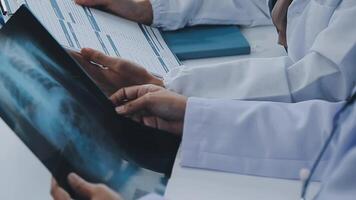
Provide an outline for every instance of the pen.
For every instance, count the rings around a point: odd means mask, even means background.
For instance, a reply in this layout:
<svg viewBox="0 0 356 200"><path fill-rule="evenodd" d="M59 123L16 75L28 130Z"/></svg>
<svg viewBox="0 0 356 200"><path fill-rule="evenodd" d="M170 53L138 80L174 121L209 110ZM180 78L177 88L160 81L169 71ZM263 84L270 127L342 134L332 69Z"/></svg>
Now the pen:
<svg viewBox="0 0 356 200"><path fill-rule="evenodd" d="M0 10L1 8L2 15L7 15L8 12L4 2L4 0L0 0Z"/></svg>

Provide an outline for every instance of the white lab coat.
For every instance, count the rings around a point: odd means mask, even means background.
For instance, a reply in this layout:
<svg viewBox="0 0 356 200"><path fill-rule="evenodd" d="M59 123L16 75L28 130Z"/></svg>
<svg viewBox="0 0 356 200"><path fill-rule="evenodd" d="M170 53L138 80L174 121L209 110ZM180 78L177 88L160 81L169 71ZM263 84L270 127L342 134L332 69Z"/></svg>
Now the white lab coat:
<svg viewBox="0 0 356 200"><path fill-rule="evenodd" d="M190 167L210 169L255 175L297 179L301 168L310 167L326 138L331 131L333 117L345 102L336 102L346 98L355 86L356 76L356 1L352 0L294 0L289 9L287 34L289 47L289 56L276 58L249 59L217 65L204 66L195 68L176 68L165 77L165 85L170 89L188 96L213 97L237 99L271 100L280 102L227 100L217 99L189 98L185 118L181 153L182 157L181 165ZM356 123L356 108L354 104L352 111L346 116L339 133L324 156L313 178L323 180L322 188L316 199L353 199L355 195L356 175L353 169L356 163ZM317 100L303 101L316 98L334 101L336 103ZM152 200L161 198L156 196L151 196ZM292 104L283 102L299 102Z"/></svg>
<svg viewBox="0 0 356 200"><path fill-rule="evenodd" d="M268 6L268 0L221 0L223 1L215 0L150 0L153 8L153 26L159 27L166 30L172 30L184 27L185 26L190 26L200 24L235 24L251 26L271 24L271 21Z"/></svg>
<svg viewBox="0 0 356 200"><path fill-rule="evenodd" d="M191 68L184 66L176 68L169 72L164 79L166 88L190 97L223 98L233 99L266 100L285 102L297 102L312 99L322 99L332 101L342 100L349 95L356 81L356 26L355 22L356 16L356 0L294 0L290 6L288 13L288 20L287 37L289 48L288 56L269 58L254 58L234 61L229 63L208 65ZM212 5L209 10L205 6L201 6L200 15L207 16L211 13L221 16L221 24L224 15L231 17L230 13L223 10L213 10ZM165 19L161 19L163 24L175 23L167 15ZM176 3L178 8L183 7L191 1L183 1L186 3ZM217 4L226 1L216 1ZM226 20L226 24L232 21ZM248 3L251 1L243 1Z"/></svg>
<svg viewBox="0 0 356 200"><path fill-rule="evenodd" d="M182 148L182 165L192 167L204 168L256 175L289 178L299 178L299 170L305 167L310 167L324 142L331 132L333 119L336 114L346 102L329 102L317 100L313 100L296 103L288 103L252 101L224 100L210 100L194 98L190 98L188 102L188 109L186 115ZM313 177L322 181L321 188L314 200L332 200L336 199L351 200L356 197L356 175L355 171L356 161L356 105L355 103L342 114L339 123L339 127ZM141 200L159 200L163 198L153 194Z"/></svg>
<svg viewBox="0 0 356 200"><path fill-rule="evenodd" d="M297 179L301 168L310 167L315 157L332 128L332 120L334 112L339 110L342 103L332 103L319 100L291 103L256 101L222 100L212 100L196 98L190 98L187 107L181 151L183 166L217 170L245 174L273 177ZM323 168L327 162L322 161L319 167ZM319 180L320 174L314 176Z"/></svg>

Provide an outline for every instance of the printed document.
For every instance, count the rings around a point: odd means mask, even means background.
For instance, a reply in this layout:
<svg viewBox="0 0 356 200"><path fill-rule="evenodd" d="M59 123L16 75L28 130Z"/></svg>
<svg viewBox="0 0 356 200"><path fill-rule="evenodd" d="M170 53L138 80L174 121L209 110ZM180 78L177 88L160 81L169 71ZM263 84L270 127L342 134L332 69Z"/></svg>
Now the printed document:
<svg viewBox="0 0 356 200"><path fill-rule="evenodd" d="M99 10L81 6L75 4L74 0L3 0L9 12L13 14L20 5L25 4L36 16L61 45L67 48L78 51L83 47L87 47L99 50L107 55L120 57L134 62L144 67L149 71L155 74L162 76L168 72L173 68L179 66L180 63L164 41L159 30L145 25L138 24Z"/></svg>

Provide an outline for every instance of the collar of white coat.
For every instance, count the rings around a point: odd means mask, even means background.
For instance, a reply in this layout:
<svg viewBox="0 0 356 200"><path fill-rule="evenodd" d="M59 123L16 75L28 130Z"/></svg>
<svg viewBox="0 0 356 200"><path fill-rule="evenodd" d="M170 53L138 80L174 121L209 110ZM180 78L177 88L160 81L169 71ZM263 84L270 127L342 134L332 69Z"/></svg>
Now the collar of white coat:
<svg viewBox="0 0 356 200"><path fill-rule="evenodd" d="M303 4L313 1L321 5L323 5L331 7L336 7L344 0L293 0L290 7L293 6L295 5L293 4L298 4L294 6L296 6L301 4L305 5Z"/></svg>
<svg viewBox="0 0 356 200"><path fill-rule="evenodd" d="M337 7L343 0L313 0L316 2L322 5L333 7Z"/></svg>

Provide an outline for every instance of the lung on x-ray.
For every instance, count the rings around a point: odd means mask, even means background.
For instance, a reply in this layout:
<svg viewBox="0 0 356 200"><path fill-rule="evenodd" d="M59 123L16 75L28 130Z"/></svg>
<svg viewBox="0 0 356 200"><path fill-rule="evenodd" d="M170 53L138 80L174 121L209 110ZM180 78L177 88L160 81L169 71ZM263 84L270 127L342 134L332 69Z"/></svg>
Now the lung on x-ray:
<svg viewBox="0 0 356 200"><path fill-rule="evenodd" d="M71 172L75 172L90 181L105 183L115 190L121 192L126 199L135 199L149 192L163 193L165 188L166 180L170 173L179 143L179 139L167 133L145 127L115 114L114 109L110 102L95 84L72 58L67 54L41 25L26 7L21 7L18 11L0 31L0 116L51 172L62 187L72 192L66 181L66 176Z"/></svg>

